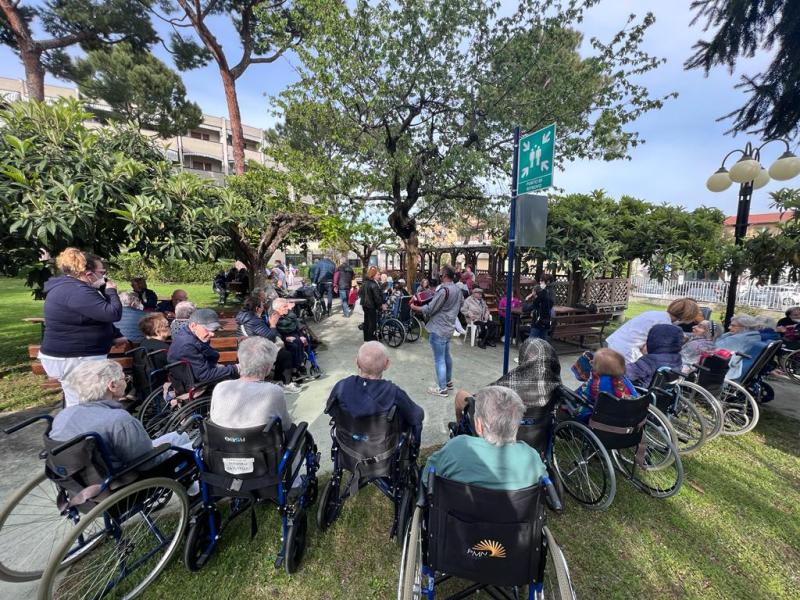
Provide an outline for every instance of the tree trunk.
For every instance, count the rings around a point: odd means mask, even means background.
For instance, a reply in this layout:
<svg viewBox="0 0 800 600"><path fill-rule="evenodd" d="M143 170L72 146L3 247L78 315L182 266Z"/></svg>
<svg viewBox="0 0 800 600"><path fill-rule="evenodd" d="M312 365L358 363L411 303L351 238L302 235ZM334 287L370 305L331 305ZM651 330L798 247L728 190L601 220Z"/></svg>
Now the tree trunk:
<svg viewBox="0 0 800 600"><path fill-rule="evenodd" d="M231 146L233 151L234 167L235 174L243 174L245 167L244 142L242 122L238 100L235 80L229 70L220 67L220 73L222 80L228 109L231 128L232 141Z"/></svg>
<svg viewBox="0 0 800 600"><path fill-rule="evenodd" d="M251 264L248 265L248 270L250 274L251 290L257 287L260 288L264 288L267 283L268 279L266 271L267 260L266 257L260 256L255 256Z"/></svg>
<svg viewBox="0 0 800 600"><path fill-rule="evenodd" d="M41 53L35 50L20 51L21 57L24 65L26 74L27 92L30 99L37 100L41 102L45 100L44 85L45 70L41 62Z"/></svg>
<svg viewBox="0 0 800 600"><path fill-rule="evenodd" d="M408 239L403 240L405 247L407 259L406 272L406 277L407 285L411 286L415 280L418 266L417 264L419 256L419 243L417 231L415 229Z"/></svg>
<svg viewBox="0 0 800 600"><path fill-rule="evenodd" d="M17 4L7 0L0 0L0 8L4 14L6 23L11 32L17 45L26 72L27 92L30 99L44 101L44 67L41 61L41 50L37 43L32 39L30 28L21 15Z"/></svg>

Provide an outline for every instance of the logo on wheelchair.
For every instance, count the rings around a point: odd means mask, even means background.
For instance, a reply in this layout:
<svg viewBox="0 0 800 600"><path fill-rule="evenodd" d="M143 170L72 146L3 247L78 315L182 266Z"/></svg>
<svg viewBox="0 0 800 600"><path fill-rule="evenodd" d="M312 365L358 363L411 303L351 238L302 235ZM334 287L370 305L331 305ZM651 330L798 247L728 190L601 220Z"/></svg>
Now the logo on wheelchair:
<svg viewBox="0 0 800 600"><path fill-rule="evenodd" d="M470 548L467 549L467 555L474 558L506 558L506 550L502 544L496 541L487 539L479 542Z"/></svg>

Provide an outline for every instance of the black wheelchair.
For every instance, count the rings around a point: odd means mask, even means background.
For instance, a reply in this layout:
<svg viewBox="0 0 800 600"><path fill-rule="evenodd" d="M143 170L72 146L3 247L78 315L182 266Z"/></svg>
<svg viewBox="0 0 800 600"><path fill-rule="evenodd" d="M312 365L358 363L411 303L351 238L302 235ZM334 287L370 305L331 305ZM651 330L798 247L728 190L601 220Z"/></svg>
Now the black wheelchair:
<svg viewBox="0 0 800 600"><path fill-rule="evenodd" d="M778 357L783 346L783 340L757 342L747 350L749 355L743 355L743 363L742 374L738 379L738 383L750 392L759 404L766 404L774 399L774 391L771 385L763 379L778 366Z"/></svg>
<svg viewBox="0 0 800 600"><path fill-rule="evenodd" d="M542 483L523 489L511 491L488 489L443 478L431 470L426 473L426 487L421 486L411 525L405 537L398 584L398 600L435 599L436 588L453 587L455 577L474 583L447 596L449 600L462 599L482 591L489 597L497 599L519 599L526 591L528 600L550 598L575 599L566 559L545 523L544 494L554 494L553 488Z"/></svg>
<svg viewBox="0 0 800 600"><path fill-rule="evenodd" d="M166 390L161 386L157 386L139 407L136 415L152 438L182 427L186 423L195 423L195 427L186 432L196 437L198 420L191 418L198 415L203 418L208 415L213 389L216 384L230 378L226 377L202 382L195 381L190 364L184 360L167 364L164 368L152 372L153 377L165 376L169 384Z"/></svg>
<svg viewBox="0 0 800 600"><path fill-rule="evenodd" d="M137 407L148 398L153 391L164 383L167 377L165 372L156 367L153 359L157 356L165 354L168 350L164 349L149 351L146 348L138 347L125 352L125 356L132 358L132 383L135 396L135 402L128 409L130 410Z"/></svg>
<svg viewBox="0 0 800 600"><path fill-rule="evenodd" d="M0 546L13 548L13 552L1 554L0 577L11 582L41 580L37 597L41 600L56 598L133 598L155 579L178 550L189 520L190 504L186 489L198 478L192 451L164 444L124 466L116 466L103 439L96 432L80 435L66 442L55 442L48 437L52 416L40 415L26 420L5 431L13 433L43 419L48 425L44 437L45 449L39 454L45 464L40 473L10 497L0 512Z"/></svg>
<svg viewBox="0 0 800 600"><path fill-rule="evenodd" d="M612 503L616 492L615 469L640 490L654 497L665 498L675 495L681 488L684 477L683 468L667 417L653 405L655 401L650 393L633 399L619 399L603 392L593 405L564 387L558 414L558 422L554 431L554 444L552 452L553 467L566 492L586 508L596 510L606 509Z"/></svg>
<svg viewBox="0 0 800 600"><path fill-rule="evenodd" d="M373 483L394 505L394 515L390 535L401 545L410 519L417 488L417 466L418 444L409 430L404 430L395 405L386 413L356 418L341 410L338 402L334 401L326 407L325 412L331 416L331 427L333 472L320 497L317 515L317 525L323 531L336 521L347 498L355 496L363 487ZM349 480L345 483L345 471L350 472Z"/></svg>
<svg viewBox="0 0 800 600"><path fill-rule="evenodd" d="M410 307L411 296L399 296L391 299L387 310L382 312L378 317L377 330L378 338L393 348L399 347L405 341L412 343L418 340L421 334L422 327L420 322L413 314Z"/></svg>
<svg viewBox="0 0 800 600"><path fill-rule="evenodd" d="M299 288L293 293L293 298L302 301L295 304L294 309L297 316L302 319L306 317L311 318L317 323L321 321L325 314L325 309L320 291L317 285L312 283Z"/></svg>
<svg viewBox="0 0 800 600"><path fill-rule="evenodd" d="M282 567L290 574L296 571L305 550L308 508L314 503L317 493L316 472L320 463L317 448L305 422L295 425L284 435L280 420L276 419L264 426L242 429L230 429L219 427L206 419L201 425L202 447L195 450L195 456L200 472L201 505L191 517L184 552L184 563L190 571L197 571L207 563L222 536L223 532L232 520L249 510L251 518L251 536L255 535L257 528L255 509L256 505L271 503L277 506L282 521L280 550L275 563L276 568ZM229 504L227 516L222 519L222 504Z"/></svg>

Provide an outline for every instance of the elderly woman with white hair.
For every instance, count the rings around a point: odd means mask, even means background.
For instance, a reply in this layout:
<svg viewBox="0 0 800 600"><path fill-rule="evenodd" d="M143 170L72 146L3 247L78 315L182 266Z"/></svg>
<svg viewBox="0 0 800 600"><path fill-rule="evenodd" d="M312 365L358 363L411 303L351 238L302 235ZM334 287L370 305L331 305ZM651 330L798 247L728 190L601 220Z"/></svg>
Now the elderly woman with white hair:
<svg viewBox="0 0 800 600"><path fill-rule="evenodd" d="M186 300L185 300L178 303L175 307L175 317L170 325L171 336L174 338L179 331L187 327L189 318L197 309L196 303Z"/></svg>
<svg viewBox="0 0 800 600"><path fill-rule="evenodd" d="M186 433L171 432L152 441L141 422L130 414L119 401L125 395L126 381L122 367L116 362L106 359L81 363L65 377L78 396L78 404L67 407L55 416L49 436L51 440L64 442L80 435L92 432L98 433L106 444L111 455L112 466L117 468L130 463L159 445L166 443L191 449L191 441ZM156 458L157 463L168 457L166 453Z"/></svg>
<svg viewBox="0 0 800 600"><path fill-rule="evenodd" d="M509 388L498 386L488 386L474 394L475 402L474 425L476 436L460 435L447 442L444 447L432 454L426 463L423 484L427 479L427 472L433 469L439 476L461 482L497 490L518 490L537 484L546 473L546 469L537 451L524 442L517 441L517 432L524 410L524 405L518 394Z"/></svg>
<svg viewBox="0 0 800 600"><path fill-rule="evenodd" d="M146 315L143 304L135 293L131 291L127 291L119 294L120 302L122 306L122 313L120 319L115 324L121 333L131 342L138 343L144 339L144 336L138 327L139 320Z"/></svg>
<svg viewBox="0 0 800 600"><path fill-rule="evenodd" d="M725 349L731 352L749 354L754 344L762 341L759 331L762 326L760 319L749 315L743 314L734 316L730 322L729 331L718 338L714 347ZM727 379L738 379L742 374L742 357L735 354L730 361Z"/></svg>
<svg viewBox="0 0 800 600"><path fill-rule="evenodd" d="M219 427L238 429L263 426L276 418L280 419L283 430L288 431L292 424L292 419L288 412L283 389L278 385L265 381L275 362L279 350L274 343L263 337L248 337L240 343L238 350L239 379L224 381L216 385L213 391L210 408L210 420Z"/></svg>

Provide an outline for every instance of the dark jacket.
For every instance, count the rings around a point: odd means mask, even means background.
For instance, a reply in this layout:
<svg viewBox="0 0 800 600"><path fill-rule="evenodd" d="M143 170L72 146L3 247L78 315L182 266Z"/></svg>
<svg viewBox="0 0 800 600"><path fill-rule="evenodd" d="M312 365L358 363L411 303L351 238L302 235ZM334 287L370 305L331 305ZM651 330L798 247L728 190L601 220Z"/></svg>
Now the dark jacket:
<svg viewBox="0 0 800 600"><path fill-rule="evenodd" d="M168 351L170 347L169 342L164 341L152 338L145 338L140 342L139 347L146 349L149 354L161 350L165 350L167 351L155 353L150 356L151 363L154 369L160 369L164 367L168 364Z"/></svg>
<svg viewBox="0 0 800 600"><path fill-rule="evenodd" d="M329 407L336 400L341 409L350 415L356 418L374 415L388 412L393 405L397 405L398 414L411 429L417 444L419 444L424 416L424 410L410 399L406 392L389 380L379 380L365 379L359 376L353 375L337 382L331 392L328 402Z"/></svg>
<svg viewBox="0 0 800 600"><path fill-rule="evenodd" d="M550 329L552 311L555 304L555 300L552 285L548 285L543 289L537 290L536 296L532 303L532 307L536 314L536 319L534 322L535 327L542 329Z"/></svg>
<svg viewBox="0 0 800 600"><path fill-rule="evenodd" d="M309 274L312 283L318 284L332 282L334 273L336 270L336 265L330 260L325 257L312 265Z"/></svg>
<svg viewBox="0 0 800 600"><path fill-rule="evenodd" d="M277 330L282 338L301 335L301 322L295 313L290 311L287 315L280 317L280 318L277 324Z"/></svg>
<svg viewBox="0 0 800 600"><path fill-rule="evenodd" d="M343 289L349 292L354 276L354 271L349 265L343 264L337 269L338 275L338 281L336 282L340 290Z"/></svg>
<svg viewBox="0 0 800 600"><path fill-rule="evenodd" d="M145 310L154 310L158 304L158 299L157 295L154 291L146 288L143 292L134 292L139 298L142 303Z"/></svg>
<svg viewBox="0 0 800 600"><path fill-rule="evenodd" d="M44 307L45 329L41 349L41 353L55 357L70 357L107 355L115 338L123 336L113 324L122 316L122 306L115 289L107 289L105 295L84 282L69 276L61 276L47 280L44 286L46 297Z"/></svg>
<svg viewBox="0 0 800 600"><path fill-rule="evenodd" d="M235 320L240 329L243 325L247 336L257 336L264 337L274 342L279 336L278 330L272 328L260 317L251 311L241 310L236 316Z"/></svg>
<svg viewBox="0 0 800 600"><path fill-rule="evenodd" d="M373 279L365 279L360 290L359 295L361 302L363 308L370 309L378 309L384 302L384 298L379 286Z"/></svg>
<svg viewBox="0 0 800 600"><path fill-rule="evenodd" d="M235 365L221 365L217 367L220 354L207 343L203 342L189 329L185 328L176 334L170 347L168 354L169 363L181 360L187 361L190 365L196 382L220 379L227 377L234 378L238 376L238 371Z"/></svg>
<svg viewBox="0 0 800 600"><path fill-rule="evenodd" d="M626 374L633 383L646 387L650 385L653 376L660 367L668 367L678 370L682 369L682 359L680 353L683 345L684 335L681 329L674 325L660 324L652 327L648 333L647 342L647 354L638 359L635 363L629 365Z"/></svg>
<svg viewBox="0 0 800 600"><path fill-rule="evenodd" d="M156 311L164 313L175 313L175 306L171 299L162 301L157 304Z"/></svg>

